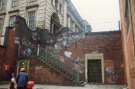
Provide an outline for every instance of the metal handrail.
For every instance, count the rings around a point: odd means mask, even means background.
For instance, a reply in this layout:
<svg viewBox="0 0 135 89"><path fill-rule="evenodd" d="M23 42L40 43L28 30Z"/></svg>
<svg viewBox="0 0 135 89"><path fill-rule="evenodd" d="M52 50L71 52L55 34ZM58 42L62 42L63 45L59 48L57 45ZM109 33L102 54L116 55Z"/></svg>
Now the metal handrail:
<svg viewBox="0 0 135 89"><path fill-rule="evenodd" d="M40 53L38 57L37 55L37 59L41 60L42 62L46 64L50 67L51 67L57 71L58 72L63 72L68 75L65 76L69 78L74 82L77 83L79 83L79 79L80 81L79 76L80 75L78 71L71 69L73 68L60 61L58 56L56 56L58 55L54 53L56 52L48 52L44 50L40 50Z"/></svg>

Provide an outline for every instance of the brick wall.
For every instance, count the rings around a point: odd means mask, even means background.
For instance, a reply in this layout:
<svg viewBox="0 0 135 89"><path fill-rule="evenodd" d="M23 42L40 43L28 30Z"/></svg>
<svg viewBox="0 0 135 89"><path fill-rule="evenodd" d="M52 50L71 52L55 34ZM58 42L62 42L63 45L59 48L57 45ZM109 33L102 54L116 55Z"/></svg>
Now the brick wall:
<svg viewBox="0 0 135 89"><path fill-rule="evenodd" d="M81 39L81 40L73 44L68 48L66 49L72 51L73 53L72 55L73 59L77 59L78 57L80 58L82 63L84 63L85 59L85 54L89 54L95 52L104 54L105 66L104 64L105 69L108 67L113 67L115 72L116 72L116 75L109 76L105 75L105 83L112 83L121 84L125 83L124 74L124 64L122 52L121 36L121 32L119 31L115 32L108 32L92 33L88 34L85 39ZM35 81L39 83L50 84L72 84L70 83L72 82L65 78L63 73L59 73L55 71L39 61L35 59L36 60L31 60L30 67L30 79L32 79L37 80ZM1 65L1 70L4 75L7 74L9 74L5 71L2 69L5 68L3 64L6 64L11 65L11 69L10 70L13 70L15 66L14 66L16 62L16 49L14 43L14 30L10 30L9 29L10 33L8 37L9 39L7 40L8 44L6 48L0 48L0 62L2 66ZM82 71L83 71L82 75L83 74L81 79L83 80L85 76L84 75L84 67L83 67ZM112 77L113 76L118 79L117 80L113 80ZM60 54L63 55L63 52ZM84 64L82 65L84 66ZM9 71L11 72L13 71Z"/></svg>
<svg viewBox="0 0 135 89"><path fill-rule="evenodd" d="M10 78L10 76L11 72L15 71L16 61L16 49L14 43L14 34L15 34L13 29L8 29L10 30L7 30L6 34L8 34L7 41L6 40L7 43L5 44L8 44L4 47L0 47L0 75L1 73L0 78L0 79L5 80L9 80Z"/></svg>
<svg viewBox="0 0 135 89"><path fill-rule="evenodd" d="M88 34L85 39L83 39L79 41L74 44L69 48L67 49L71 51L72 51L73 55L72 56L76 59L78 56L83 62L85 59L85 54L90 54L94 52L101 53L104 55L104 60L105 64L104 66L106 71L107 67L111 67L115 70L112 70L116 73L111 76L108 76L105 70L105 83L109 83L124 84L126 79L125 80L124 69L125 65L124 63L123 56L122 45L121 32L119 31L115 31L113 32L97 32ZM112 79L114 78L109 78L112 77L112 76L117 80Z"/></svg>
<svg viewBox="0 0 135 89"><path fill-rule="evenodd" d="M50 68L49 67L38 60L34 59L36 60L31 60L30 63L30 72L29 70L30 74L30 79L34 80L37 82L35 83L47 84L51 84L62 85L66 85L70 84L71 86L72 82L71 81L65 78L63 73L59 73Z"/></svg>

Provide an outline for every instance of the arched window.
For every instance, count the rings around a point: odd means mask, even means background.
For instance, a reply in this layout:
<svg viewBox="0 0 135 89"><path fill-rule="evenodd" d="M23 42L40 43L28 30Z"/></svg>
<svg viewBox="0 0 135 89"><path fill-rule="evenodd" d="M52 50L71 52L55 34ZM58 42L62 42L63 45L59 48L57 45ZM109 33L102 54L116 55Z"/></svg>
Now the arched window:
<svg viewBox="0 0 135 89"><path fill-rule="evenodd" d="M5 9L6 1L7 0L0 0L0 10L1 10Z"/></svg>
<svg viewBox="0 0 135 89"><path fill-rule="evenodd" d="M16 20L16 16L14 15L12 16L10 16L9 22L9 26L12 27L16 26L15 25Z"/></svg>
<svg viewBox="0 0 135 89"><path fill-rule="evenodd" d="M55 13L53 13L51 17L50 28L50 32L55 35L59 29L61 25L60 26L60 21L58 15Z"/></svg>
<svg viewBox="0 0 135 89"><path fill-rule="evenodd" d="M58 8L58 0L55 0L55 6L57 10Z"/></svg>

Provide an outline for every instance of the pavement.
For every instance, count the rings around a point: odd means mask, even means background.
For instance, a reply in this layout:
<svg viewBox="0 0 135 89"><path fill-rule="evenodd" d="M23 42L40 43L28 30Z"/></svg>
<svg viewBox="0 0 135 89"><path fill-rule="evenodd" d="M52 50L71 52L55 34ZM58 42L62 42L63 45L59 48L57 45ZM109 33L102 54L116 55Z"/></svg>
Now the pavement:
<svg viewBox="0 0 135 89"><path fill-rule="evenodd" d="M88 85L82 86L81 87L77 86L61 86L47 85L35 85L33 89L127 89L126 86L122 85L94 85L90 84L92 85L89 84ZM0 89L8 89L8 86L10 85L0 85Z"/></svg>

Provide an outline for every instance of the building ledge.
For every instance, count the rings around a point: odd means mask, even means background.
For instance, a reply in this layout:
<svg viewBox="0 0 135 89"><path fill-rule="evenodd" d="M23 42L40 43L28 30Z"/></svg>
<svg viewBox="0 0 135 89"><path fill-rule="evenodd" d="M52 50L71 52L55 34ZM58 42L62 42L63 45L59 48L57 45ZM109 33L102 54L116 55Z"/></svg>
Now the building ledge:
<svg viewBox="0 0 135 89"><path fill-rule="evenodd" d="M90 32L86 34L87 36L98 35L106 35L117 34L121 34L121 31L119 30L117 31L108 31L96 32Z"/></svg>
<svg viewBox="0 0 135 89"><path fill-rule="evenodd" d="M5 15L6 13L6 9L4 8L2 9L0 9L0 15Z"/></svg>
<svg viewBox="0 0 135 89"><path fill-rule="evenodd" d="M12 13L19 12L19 9L13 9L8 12L8 13Z"/></svg>
<svg viewBox="0 0 135 89"><path fill-rule="evenodd" d="M40 6L37 4L32 4L34 5L30 5L26 6L26 9L36 8Z"/></svg>
<svg viewBox="0 0 135 89"><path fill-rule="evenodd" d="M0 12L0 17L2 15L6 15L6 12Z"/></svg>

